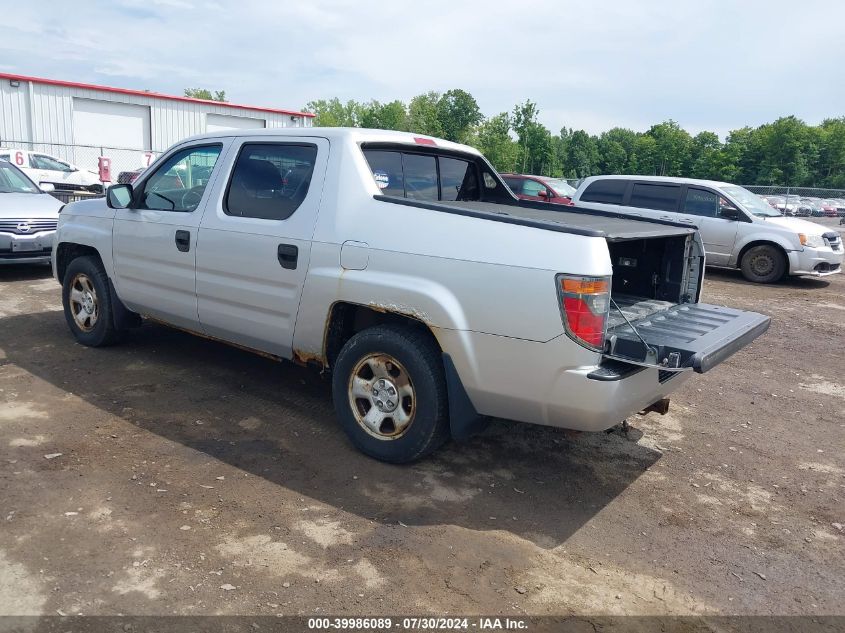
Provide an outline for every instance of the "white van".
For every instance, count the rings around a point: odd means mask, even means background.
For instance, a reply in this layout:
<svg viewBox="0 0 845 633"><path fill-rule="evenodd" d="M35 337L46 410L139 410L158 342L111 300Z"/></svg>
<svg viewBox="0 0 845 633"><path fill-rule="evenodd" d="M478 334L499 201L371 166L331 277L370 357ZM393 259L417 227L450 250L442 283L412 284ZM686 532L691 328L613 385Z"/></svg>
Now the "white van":
<svg viewBox="0 0 845 633"><path fill-rule="evenodd" d="M787 275L803 275L822 276L841 272L843 257L843 244L838 232L799 218L781 216L777 210L743 187L723 182L671 177L614 175L588 177L581 183L572 199L574 207L611 211L630 216L658 219L696 226L700 231L704 243L708 265L740 269L747 280L759 283L772 283Z"/></svg>
<svg viewBox="0 0 845 633"><path fill-rule="evenodd" d="M18 149L0 148L0 160L4 160L14 165L22 171L37 184L52 184L58 191L86 191L96 193L103 193L103 187L97 172L81 169L63 160L49 154Z"/></svg>

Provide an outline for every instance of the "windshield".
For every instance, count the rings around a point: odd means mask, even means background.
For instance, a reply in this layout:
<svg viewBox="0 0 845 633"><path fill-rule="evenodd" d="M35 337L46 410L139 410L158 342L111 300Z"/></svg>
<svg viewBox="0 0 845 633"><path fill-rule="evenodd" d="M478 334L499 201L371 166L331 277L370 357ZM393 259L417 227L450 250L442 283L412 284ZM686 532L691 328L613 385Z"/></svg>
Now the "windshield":
<svg viewBox="0 0 845 633"><path fill-rule="evenodd" d="M577 190L562 179L545 179L545 182L560 196L572 197Z"/></svg>
<svg viewBox="0 0 845 633"><path fill-rule="evenodd" d="M774 217L781 216L779 212L761 199L756 195L742 187L734 185L720 187L726 193L732 197L743 209L756 216L761 217Z"/></svg>
<svg viewBox="0 0 845 633"><path fill-rule="evenodd" d="M4 163L0 162L0 193L39 193L39 188L20 171L15 167L8 163Z"/></svg>

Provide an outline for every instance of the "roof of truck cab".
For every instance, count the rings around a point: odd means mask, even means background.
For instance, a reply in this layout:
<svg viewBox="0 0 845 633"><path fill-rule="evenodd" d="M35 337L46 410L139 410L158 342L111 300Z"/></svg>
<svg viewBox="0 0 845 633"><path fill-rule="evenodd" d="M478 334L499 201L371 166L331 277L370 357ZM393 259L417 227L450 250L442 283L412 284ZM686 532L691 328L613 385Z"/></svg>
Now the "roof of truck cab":
<svg viewBox="0 0 845 633"><path fill-rule="evenodd" d="M323 138L330 140L347 140L354 143L371 143L400 144L430 148L434 147L480 155L478 150L469 146L430 136L408 132L362 128L336 127L295 127L286 128L230 129L196 135L185 139L180 143L209 139L235 137L285 136Z"/></svg>
<svg viewBox="0 0 845 633"><path fill-rule="evenodd" d="M599 180L613 179L620 180L630 180L643 181L672 184L679 184L698 185L714 187L737 186L731 183L720 181L679 177L643 175L602 175L586 177L578 188L582 189L590 183Z"/></svg>

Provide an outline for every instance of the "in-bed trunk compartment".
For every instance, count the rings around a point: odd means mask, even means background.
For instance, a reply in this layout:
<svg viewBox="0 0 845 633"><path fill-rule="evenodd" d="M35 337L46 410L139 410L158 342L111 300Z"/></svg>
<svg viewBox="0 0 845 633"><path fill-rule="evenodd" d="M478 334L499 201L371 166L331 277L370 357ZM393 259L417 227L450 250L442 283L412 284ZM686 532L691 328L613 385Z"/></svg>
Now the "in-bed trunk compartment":
<svg viewBox="0 0 845 633"><path fill-rule="evenodd" d="M676 235L627 240L607 240L614 272L611 287L611 302L605 347L607 357L635 364L654 366L668 370L693 370L702 374L721 362L765 332L770 325L770 318L761 314L696 302L700 292L701 269L704 263L691 236Z"/></svg>

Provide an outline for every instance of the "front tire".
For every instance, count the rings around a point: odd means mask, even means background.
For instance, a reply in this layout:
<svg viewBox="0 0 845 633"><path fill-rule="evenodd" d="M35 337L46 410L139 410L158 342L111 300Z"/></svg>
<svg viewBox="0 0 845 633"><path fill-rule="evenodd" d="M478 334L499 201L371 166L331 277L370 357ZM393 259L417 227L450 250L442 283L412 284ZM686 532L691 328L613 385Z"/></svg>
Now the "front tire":
<svg viewBox="0 0 845 633"><path fill-rule="evenodd" d="M429 334L409 327L382 324L357 333L344 345L337 358L333 371L333 401L341 425L353 444L362 452L373 458L390 463L408 463L429 455L449 439L448 403L445 376L440 351Z"/></svg>
<svg viewBox="0 0 845 633"><path fill-rule="evenodd" d="M787 263L785 255L776 247L768 245L760 245L750 248L743 256L741 262L741 270L744 277L748 280L755 283L773 283L783 278L787 271Z"/></svg>
<svg viewBox="0 0 845 633"><path fill-rule="evenodd" d="M62 288L62 301L67 324L77 341L85 346L98 347L114 344L121 339L123 332L114 327L113 310L107 275L100 261L95 257L86 256L73 259L65 272Z"/></svg>

